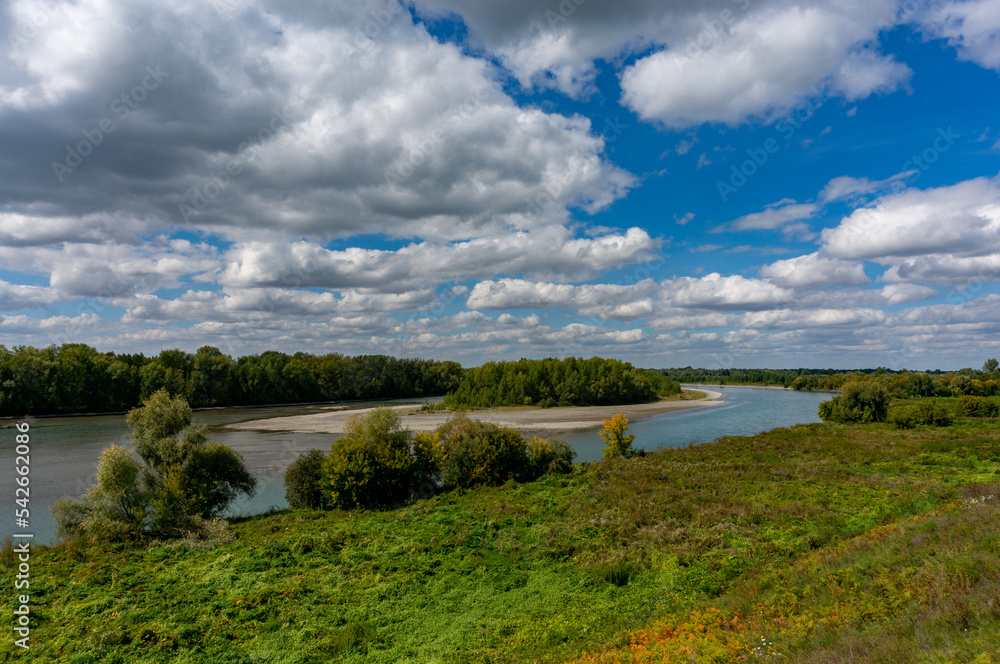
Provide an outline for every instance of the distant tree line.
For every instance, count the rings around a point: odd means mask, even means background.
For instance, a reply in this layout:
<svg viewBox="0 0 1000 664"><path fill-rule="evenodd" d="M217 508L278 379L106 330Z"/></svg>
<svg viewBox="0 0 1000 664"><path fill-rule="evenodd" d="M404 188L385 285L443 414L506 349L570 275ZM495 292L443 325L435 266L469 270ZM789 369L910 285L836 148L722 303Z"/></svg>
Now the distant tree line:
<svg viewBox="0 0 1000 664"><path fill-rule="evenodd" d="M121 412L130 410L162 388L172 397L182 397L193 407L228 406L442 395L457 388L464 372L459 363L414 359L399 359L382 355L348 357L340 354L314 355L299 352L293 355L272 351L235 359L208 345L191 354L180 350L163 350L156 358L137 354L102 353L82 343L42 348L19 346L11 350L0 344L0 416L12 416L98 412Z"/></svg>
<svg viewBox="0 0 1000 664"><path fill-rule="evenodd" d="M906 370L892 371L885 368L850 370L822 369L708 369L687 367L679 369L663 369L663 374L681 383L698 383L740 385L758 385L781 386L798 390L841 390L846 384L870 377L879 378L891 395L897 397L958 396L966 395L989 396L1000 394L1000 372L995 359L986 361L982 369L965 368L954 372L935 371L919 372Z"/></svg>
<svg viewBox="0 0 1000 664"><path fill-rule="evenodd" d="M980 370L964 369L957 372L931 374L907 371L893 372L880 368L866 375L857 373L848 374L840 395L819 404L818 415L825 421L843 423L889 422L902 429L923 425L942 427L951 426L956 410L932 397L957 397L957 415L964 417L984 418L1000 416L1000 404L988 397L1000 394L1000 368L996 359L988 359ZM892 399L918 401L905 405L889 406Z"/></svg>
<svg viewBox="0 0 1000 664"><path fill-rule="evenodd" d="M660 397L680 393L680 384L659 372L635 368L629 363L611 359L596 358L586 359L571 357L564 359L522 360L506 362L490 362L468 371L458 388L445 397L445 403L450 407L479 407L536 405L544 407L559 406L613 405L640 403L653 401Z"/></svg>
<svg viewBox="0 0 1000 664"><path fill-rule="evenodd" d="M830 369L785 369L781 370L763 369L714 369L694 368L690 367L663 369L663 374L681 383L699 383L733 385L781 386L799 390L837 390L853 376L863 376L865 371L854 371Z"/></svg>

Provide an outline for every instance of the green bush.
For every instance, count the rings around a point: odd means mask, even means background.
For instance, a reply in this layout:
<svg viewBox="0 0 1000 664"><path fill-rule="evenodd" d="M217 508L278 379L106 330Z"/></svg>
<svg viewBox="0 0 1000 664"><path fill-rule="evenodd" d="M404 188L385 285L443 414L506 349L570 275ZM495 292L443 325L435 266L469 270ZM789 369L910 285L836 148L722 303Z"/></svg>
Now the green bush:
<svg viewBox="0 0 1000 664"><path fill-rule="evenodd" d="M966 417L997 417L1000 412L1000 405L995 401L985 397L977 396L963 396L958 399L958 407L961 414Z"/></svg>
<svg viewBox="0 0 1000 664"><path fill-rule="evenodd" d="M898 429L912 429L917 425L913 414L910 410L898 409L894 409L890 411L888 418L888 422L893 425Z"/></svg>
<svg viewBox="0 0 1000 664"><path fill-rule="evenodd" d="M624 560L604 562L594 570L594 576L601 581L620 587L625 586L635 574L635 570L634 566L631 562Z"/></svg>
<svg viewBox="0 0 1000 664"><path fill-rule="evenodd" d="M527 446L531 469L531 475L535 478L548 474L561 474L571 472L573 460L578 454L567 442L558 440L547 440L533 437L527 441Z"/></svg>
<svg viewBox="0 0 1000 664"><path fill-rule="evenodd" d="M436 458L440 484L447 489L499 485L511 480L524 481L532 478L532 465L524 439L518 431L492 423L468 419L459 415L437 428Z"/></svg>
<svg viewBox="0 0 1000 664"><path fill-rule="evenodd" d="M914 416L914 420L916 424L943 427L951 426L952 419L947 409L941 404L930 402L923 402L918 404Z"/></svg>
<svg viewBox="0 0 1000 664"><path fill-rule="evenodd" d="M129 412L126 420L132 430L131 437L138 459L127 449L114 444L103 451L99 460L96 484L87 491L82 500L62 499L53 505L52 512L57 524L57 533L65 539L83 536L103 541L129 539L141 534L177 536L201 531L203 523L221 514L238 495L253 495L257 481L245 466L241 456L224 444L208 440L206 427L191 427L191 409L183 397L172 398L162 388L150 396L142 406Z"/></svg>
<svg viewBox="0 0 1000 664"><path fill-rule="evenodd" d="M819 416L822 420L842 423L861 422L885 422L888 416L888 407L890 399L889 392L881 382L874 380L863 380L850 383L844 385L841 395L820 404L818 411Z"/></svg>
<svg viewBox="0 0 1000 664"><path fill-rule="evenodd" d="M316 456L300 458L286 473L286 487L290 504L316 506L313 497L317 482L324 482L323 495L324 504L343 508L366 507L384 507L431 495L438 490L501 485L509 480L530 481L542 475L570 472L576 452L568 443L556 440L548 441L536 438L526 441L518 431L492 423L468 419L463 414L452 418L433 431L412 433L402 428L398 413L384 407L350 419L344 437L335 442L325 461ZM313 469L318 461L321 465L317 481Z"/></svg>
<svg viewBox="0 0 1000 664"><path fill-rule="evenodd" d="M952 416L944 405L931 401L923 401L912 407L894 407L889 414L888 421L898 429L909 429L919 425L945 427L952 425Z"/></svg>
<svg viewBox="0 0 1000 664"><path fill-rule="evenodd" d="M328 505L329 491L323 488L324 481L322 469L326 456L321 450L311 450L299 456L287 469L284 476L284 483L286 490L286 497L291 508L305 508L320 509Z"/></svg>
<svg viewBox="0 0 1000 664"><path fill-rule="evenodd" d="M845 406L840 395L828 401L820 402L818 409L818 415L822 420L827 422L850 423L860 421L859 414L851 410Z"/></svg>
<svg viewBox="0 0 1000 664"><path fill-rule="evenodd" d="M334 655L353 650L361 654L367 654L370 646L378 641L378 634L368 623L362 622L350 621L338 633L326 639L324 646L328 653Z"/></svg>
<svg viewBox="0 0 1000 664"><path fill-rule="evenodd" d="M369 507L384 507L406 501L417 478L418 467L411 449L411 431L402 428L400 414L388 407L378 407L363 415L356 415L349 420L342 438L334 442L322 466L322 473L329 484L329 499L331 504L342 508Z"/></svg>

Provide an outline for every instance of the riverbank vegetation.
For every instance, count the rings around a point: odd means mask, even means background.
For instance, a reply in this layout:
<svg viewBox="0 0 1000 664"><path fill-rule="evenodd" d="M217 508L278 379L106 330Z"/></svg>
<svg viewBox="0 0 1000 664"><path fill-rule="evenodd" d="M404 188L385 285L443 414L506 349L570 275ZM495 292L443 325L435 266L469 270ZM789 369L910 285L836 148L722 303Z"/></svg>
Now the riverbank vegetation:
<svg viewBox="0 0 1000 664"><path fill-rule="evenodd" d="M660 397L681 393L680 385L659 372L639 369L626 362L610 359L596 358L586 359L571 357L566 359L522 360L511 362L490 362L468 371L458 388L446 396L444 402L452 408L536 405L541 407L564 406L595 406L633 404L654 401Z"/></svg>
<svg viewBox="0 0 1000 664"><path fill-rule="evenodd" d="M969 395L988 396L1000 394L1000 370L996 359L989 359L980 370L967 368L951 372L938 371L928 372L919 372L904 370L892 371L885 368L854 370L816 369L793 369L781 370L759 369L708 369L687 367L680 369L663 369L663 374L680 383L738 385L779 386L799 390L840 390L847 383L865 379L871 377L882 378L885 386L893 396L950 396Z"/></svg>
<svg viewBox="0 0 1000 664"><path fill-rule="evenodd" d="M152 537L176 537L184 533L199 533L219 526L213 522L238 496L253 496L257 481L246 467L241 456L223 443L209 440L206 426L191 427L191 409L181 397L171 398L165 390L159 390L128 414L127 421L131 431L131 443L139 459L130 450L118 445L111 445L101 453L95 483L80 500L62 498L53 505L52 510L60 537L101 542L130 541Z"/></svg>
<svg viewBox="0 0 1000 664"><path fill-rule="evenodd" d="M640 403L680 392L680 385L656 371L638 369L618 360L570 358L491 363L466 371L456 362L397 358L381 355L349 357L334 353L320 356L300 352L293 355L272 351L235 359L208 345L191 354L180 350L165 350L155 357L133 354L102 353L81 343L39 349L22 345L11 350L0 345L0 417L9 416L126 412L161 388L172 397L182 397L194 408L437 396L448 394L448 408L537 405L547 406L609 405Z"/></svg>
<svg viewBox="0 0 1000 664"><path fill-rule="evenodd" d="M31 562L57 582L33 582L33 647L20 660L73 662L372 663L598 662L911 661L988 664L997 661L1000 638L1000 435L996 418L966 416L958 397L893 401L889 411L931 403L947 409L951 425L898 428L889 422L813 424L573 467L571 473L476 488L439 492L395 510L294 510L242 520L213 537L137 545L72 542L35 552ZM14 564L8 547L3 563ZM12 656L9 640L0 650Z"/></svg>
<svg viewBox="0 0 1000 664"><path fill-rule="evenodd" d="M464 490L487 486L498 486L509 481L532 481L544 475L571 472L576 452L564 441L535 438L526 439L515 429L456 415L432 432L412 432L402 427L400 413L387 407L380 407L351 418L342 437L334 442L329 452L309 451L290 465L285 474L286 496L291 506L316 508L335 507L349 509L357 507L374 508L398 507L441 491Z"/></svg>
<svg viewBox="0 0 1000 664"><path fill-rule="evenodd" d="M133 354L102 353L84 344L68 344L40 349L23 345L10 350L0 345L0 416L118 412L128 411L162 388L173 397L183 397L193 408L443 395L458 386L464 371L458 363L413 359L399 359L382 355L349 357L335 353L321 356L299 353L292 355L271 351L235 359L214 348L206 345L193 354L178 350L163 350L156 358Z"/></svg>
<svg viewBox="0 0 1000 664"><path fill-rule="evenodd" d="M997 401L987 395L1000 394L1000 372L997 368L997 360L989 359L980 372L972 372L973 378L968 378L967 374L946 375L935 381L923 374L910 374L892 375L882 370L865 376L856 376L842 386L840 395L820 404L818 414L822 420L841 423L858 422L891 422L899 428L911 428L916 425L949 426L954 415L974 418L997 417L1000 412ZM929 397L957 397L957 404L946 406L940 401ZM889 408L894 399L897 404Z"/></svg>

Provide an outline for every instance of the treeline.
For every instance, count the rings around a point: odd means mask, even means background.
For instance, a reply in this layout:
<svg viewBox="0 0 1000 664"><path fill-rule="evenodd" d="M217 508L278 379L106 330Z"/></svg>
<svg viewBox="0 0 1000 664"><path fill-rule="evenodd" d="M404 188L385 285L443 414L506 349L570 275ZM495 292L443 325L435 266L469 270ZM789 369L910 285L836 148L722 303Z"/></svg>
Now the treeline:
<svg viewBox="0 0 1000 664"><path fill-rule="evenodd" d="M553 358L539 360L524 359L508 362L491 362L467 371L466 376L456 390L445 397L445 404L452 408L533 405L545 407L559 406L614 405L650 402L660 397L680 393L680 384L659 372L639 369L626 362L612 359L594 358L586 359L572 357L561 360Z"/></svg>
<svg viewBox="0 0 1000 664"><path fill-rule="evenodd" d="M883 370L878 370L869 377L880 380L892 396L902 398L927 397L952 397L975 396L986 397L1000 394L1000 371L997 367L997 360L993 359L987 361L982 369L978 370L967 368L955 372L937 373L909 372L890 373Z"/></svg>
<svg viewBox="0 0 1000 664"><path fill-rule="evenodd" d="M881 368L868 375L857 375L843 386L841 394L820 404L818 413L822 420L842 423L890 421L899 428L911 428L918 425L949 426L954 416L980 418L1000 416L1000 402L989 397L1000 394L1000 370L997 359L986 360L981 370L966 369L945 374L933 374L904 371L893 374ZM889 407L894 399L911 401L909 405ZM933 397L957 397L954 406Z"/></svg>
<svg viewBox="0 0 1000 664"><path fill-rule="evenodd" d="M895 396L957 396L966 395L989 396L1000 393L1000 372L994 364L995 360L988 360L980 370L966 368L952 372L935 371L929 372L918 372L906 370L892 371L884 368L853 370L819 369L793 369L781 370L759 369L707 369L686 367L681 369L663 369L663 374L682 383L701 383L712 384L778 386L799 390L841 390L845 384L871 377L878 377Z"/></svg>
<svg viewBox="0 0 1000 664"><path fill-rule="evenodd" d="M779 386L800 390L836 390L841 388L845 382L875 371L873 370L797 369L776 370L766 369L714 369L694 368L690 367L661 370L663 374L681 383L694 383L738 385Z"/></svg>
<svg viewBox="0 0 1000 664"><path fill-rule="evenodd" d="M319 356L300 352L293 355L272 351L235 359L208 345L191 354L180 350L163 350L156 358L137 354L102 353L85 344L67 344L42 349L19 345L12 350L0 345L0 416L11 416L128 411L163 387L172 396L184 397L193 407L231 406L442 395L457 388L465 370L457 363L414 359L399 359L382 355L348 357L337 353Z"/></svg>

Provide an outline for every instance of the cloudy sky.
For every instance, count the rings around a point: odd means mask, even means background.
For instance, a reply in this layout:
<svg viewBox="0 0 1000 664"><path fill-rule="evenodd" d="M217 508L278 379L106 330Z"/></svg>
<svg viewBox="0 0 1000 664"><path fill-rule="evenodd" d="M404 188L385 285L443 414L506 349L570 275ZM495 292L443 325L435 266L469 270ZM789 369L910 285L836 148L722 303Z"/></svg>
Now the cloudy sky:
<svg viewBox="0 0 1000 664"><path fill-rule="evenodd" d="M645 366L958 368L1000 352L1000 0L927 1L855 0L455 0L373 1L6 0L0 14L0 199L0 344L87 342L103 350L147 352L212 344L235 356L269 349L456 359L468 365L489 359L578 355L616 356Z"/></svg>

